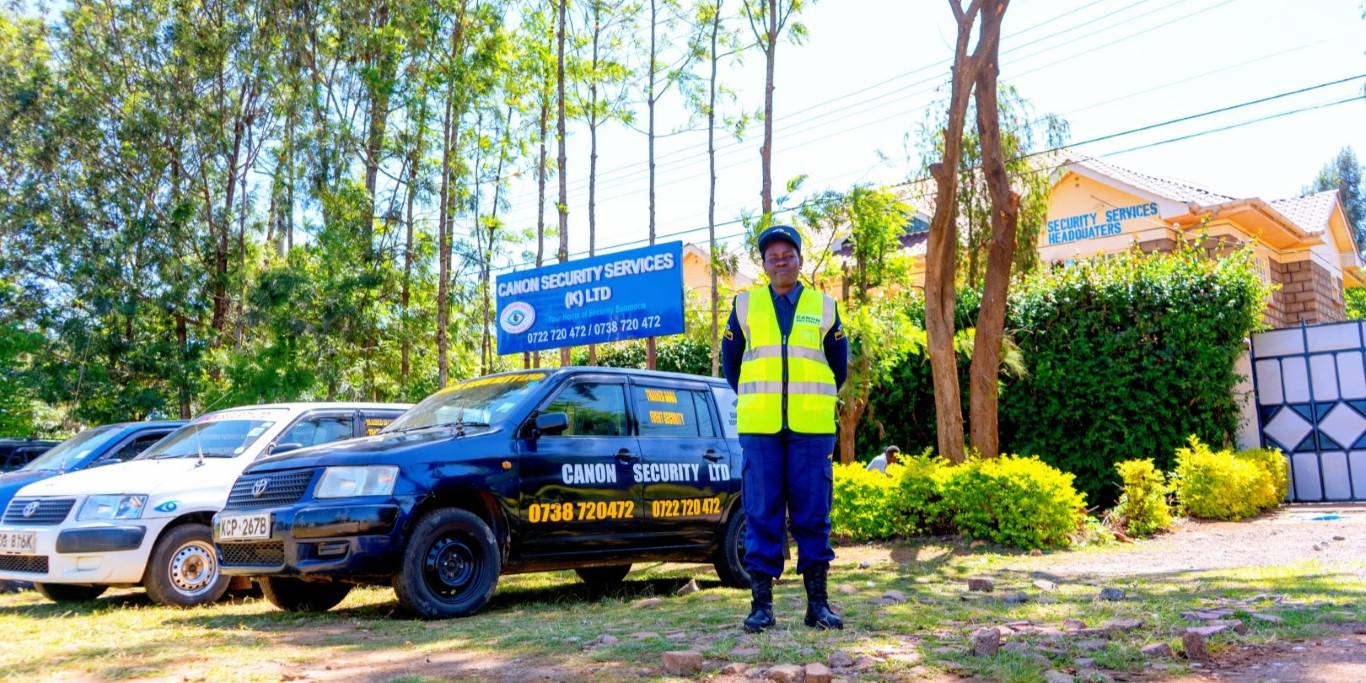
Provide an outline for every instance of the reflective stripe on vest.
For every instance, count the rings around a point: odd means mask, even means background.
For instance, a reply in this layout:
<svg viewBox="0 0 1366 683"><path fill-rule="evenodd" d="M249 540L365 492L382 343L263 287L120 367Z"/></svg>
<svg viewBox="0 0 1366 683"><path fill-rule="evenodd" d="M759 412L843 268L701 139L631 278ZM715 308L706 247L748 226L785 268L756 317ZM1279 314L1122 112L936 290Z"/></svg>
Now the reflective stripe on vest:
<svg viewBox="0 0 1366 683"><path fill-rule="evenodd" d="M834 434L835 430L837 388L823 348L824 338L834 324L836 312L835 301L810 288L803 288L796 309L790 335L783 339L771 295L766 287L739 294L736 299L736 315L746 342L738 386L738 431L742 433L763 434L778 433L783 427L784 369L786 369L786 424L793 432L813 434Z"/></svg>

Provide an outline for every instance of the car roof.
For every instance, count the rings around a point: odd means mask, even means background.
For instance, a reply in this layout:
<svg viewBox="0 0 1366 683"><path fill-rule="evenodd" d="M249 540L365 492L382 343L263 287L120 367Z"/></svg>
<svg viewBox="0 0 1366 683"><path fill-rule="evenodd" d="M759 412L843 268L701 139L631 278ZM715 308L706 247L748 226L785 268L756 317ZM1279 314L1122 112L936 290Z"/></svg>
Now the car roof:
<svg viewBox="0 0 1366 683"><path fill-rule="evenodd" d="M240 406L213 411L199 416L239 411L264 410L285 410L292 414L315 410L334 410L338 409L363 410L407 410L413 404L405 403L347 402L290 402Z"/></svg>
<svg viewBox="0 0 1366 683"><path fill-rule="evenodd" d="M564 376L580 374L595 374L616 375L640 378L649 378L665 380L702 382L727 386L724 379L700 375L633 368L626 368L595 366L564 366L565 367L529 369L497 373L499 375L510 375L528 373L541 373L549 376L560 375Z"/></svg>

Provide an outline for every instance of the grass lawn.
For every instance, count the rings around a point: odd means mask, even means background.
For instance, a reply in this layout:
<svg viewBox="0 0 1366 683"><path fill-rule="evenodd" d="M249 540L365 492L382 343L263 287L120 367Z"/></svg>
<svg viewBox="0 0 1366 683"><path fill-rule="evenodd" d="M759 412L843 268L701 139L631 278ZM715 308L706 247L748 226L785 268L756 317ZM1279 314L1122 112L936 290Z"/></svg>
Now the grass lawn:
<svg viewBox="0 0 1366 683"><path fill-rule="evenodd" d="M1338 623L1366 622L1366 573L1343 574L1307 560L1266 568L1147 575L1139 565L1123 577L1096 582L1019 569L1019 553L956 541L842 546L831 574L831 597L848 624L843 632L817 632L800 625L805 599L799 578L789 575L775 587L779 628L757 635L745 635L738 626L748 609L748 592L720 588L709 566L640 564L623 585L607 593L593 593L569 572L504 577L494 601L475 618L441 622L418 621L399 612L390 589L358 589L334 611L318 614L282 613L260 598L240 598L205 609L179 610L153 605L139 589L113 591L93 602L55 605L32 592L0 595L0 680L92 680L240 681L337 680L404 681L480 678L511 679L540 677L609 680L667 679L660 657L667 650L700 650L709 662L701 675L716 673L725 663L742 662L756 666L857 661L857 665L836 672L851 680L950 679L958 675L1000 681L1039 681L1047 669L1180 674L1190 665L1180 657L1185 612L1227 607L1248 626L1247 634L1221 634L1210 639L1211 652L1230 646L1312 636ZM973 657L969 645L975 629L1009 623L1022 631L1004 628L1006 648L992 657ZM1107 550L1093 549L1027 559L1064 569L1068 558ZM1176 658L1148 658L1141 647L1166 642L1177 652ZM991 577L994 592L967 592L967 577ZM1113 602L1097 598L1103 586L1124 590L1126 598ZM680 597L674 592L695 577L703 590ZM1100 628L1121 625L1124 631L1068 633L1066 628ZM1020 593L1026 598L1017 605L1005 599Z"/></svg>

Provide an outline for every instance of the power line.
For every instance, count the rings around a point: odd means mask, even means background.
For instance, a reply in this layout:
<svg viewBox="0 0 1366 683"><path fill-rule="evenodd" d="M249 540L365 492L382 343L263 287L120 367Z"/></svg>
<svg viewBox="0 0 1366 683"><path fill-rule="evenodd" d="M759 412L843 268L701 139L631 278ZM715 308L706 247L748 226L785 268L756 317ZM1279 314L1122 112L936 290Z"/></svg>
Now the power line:
<svg viewBox="0 0 1366 683"><path fill-rule="evenodd" d="M1047 149L1018 157L1022 159L1064 151L1068 149L1096 143L1205 117L1213 114L1226 112L1364 78L1365 74L1332 81L1242 103L1101 136L1077 143ZM1363 96L1355 95L1350 97L1330 102L1311 105L1222 126L1093 156L1097 158L1110 157L1234 129L1260 122L1362 100ZM649 238L642 238L596 248L602 252L649 243ZM677 237L706 229L710 226L701 226L657 235L656 240ZM490 270L494 273L508 272L530 265L529 261ZM716 237L719 242L743 236L745 232L735 232ZM717 227L733 225L743 223L741 218L716 223ZM795 211L812 203L812 198L783 211ZM585 256L587 251L578 251L570 256ZM921 178L904 183L909 184L928 178Z"/></svg>

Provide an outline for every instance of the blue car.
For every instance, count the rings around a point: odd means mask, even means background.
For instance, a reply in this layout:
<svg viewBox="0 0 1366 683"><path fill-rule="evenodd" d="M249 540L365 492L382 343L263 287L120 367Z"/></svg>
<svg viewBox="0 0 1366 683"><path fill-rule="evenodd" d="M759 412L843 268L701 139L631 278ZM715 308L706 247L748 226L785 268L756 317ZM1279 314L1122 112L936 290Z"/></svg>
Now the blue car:
<svg viewBox="0 0 1366 683"><path fill-rule="evenodd" d="M55 446L19 469L0 473L0 511L5 510L16 493L27 484L85 468L121 462L131 459L185 423L185 421L149 421L110 424L84 430ZM19 582L0 581L0 592L27 585ZM6 567L6 562L11 556L0 554L0 568Z"/></svg>
<svg viewBox="0 0 1366 683"><path fill-rule="evenodd" d="M110 424L84 430L57 445L20 469L0 474L0 510L4 510L18 490L31 483L89 467L118 463L131 459L185 423L185 421L149 421Z"/></svg>
<svg viewBox="0 0 1366 683"><path fill-rule="evenodd" d="M740 502L741 452L736 431L735 395L721 379L639 370L569 367L486 376L452 385L419 403L375 436L295 451L254 462L237 478L225 508L215 516L212 531L224 574L256 577L266 597L276 606L289 611L324 611L341 602L354 585L391 585L404 609L423 618L463 617L477 612L492 597L500 574L574 569L589 584L610 585L621 581L635 562L670 561L711 563L725 584L744 588L750 581L743 567L744 512Z"/></svg>

